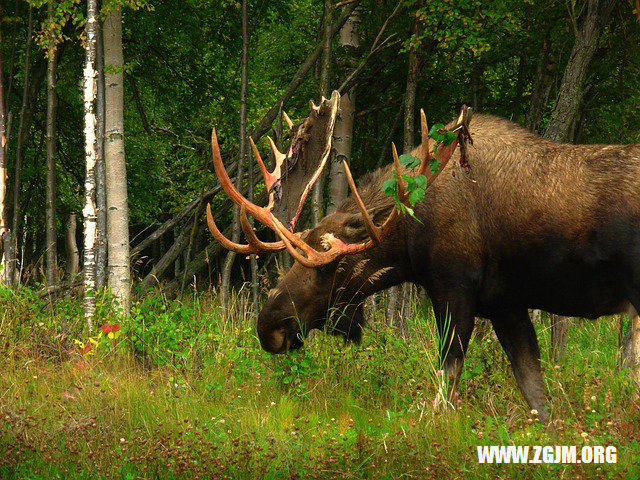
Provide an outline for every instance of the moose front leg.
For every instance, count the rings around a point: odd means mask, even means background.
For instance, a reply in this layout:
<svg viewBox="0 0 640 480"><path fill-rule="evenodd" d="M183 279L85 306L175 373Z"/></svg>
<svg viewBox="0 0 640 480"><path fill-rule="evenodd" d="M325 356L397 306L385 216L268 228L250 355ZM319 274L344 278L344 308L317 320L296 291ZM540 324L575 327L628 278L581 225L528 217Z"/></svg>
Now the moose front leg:
<svg viewBox="0 0 640 480"><path fill-rule="evenodd" d="M546 423L548 416L545 389L541 372L540 353L536 333L527 310L504 313L491 319L496 334L511 363L512 369L518 385L531 409L535 409L538 413L538 418L542 423Z"/></svg>
<svg viewBox="0 0 640 480"><path fill-rule="evenodd" d="M443 299L434 297L432 300L438 329L440 354L444 373L449 382L449 401L453 398L456 392L464 361L464 357L474 328L474 312L471 302L465 298L457 298Z"/></svg>

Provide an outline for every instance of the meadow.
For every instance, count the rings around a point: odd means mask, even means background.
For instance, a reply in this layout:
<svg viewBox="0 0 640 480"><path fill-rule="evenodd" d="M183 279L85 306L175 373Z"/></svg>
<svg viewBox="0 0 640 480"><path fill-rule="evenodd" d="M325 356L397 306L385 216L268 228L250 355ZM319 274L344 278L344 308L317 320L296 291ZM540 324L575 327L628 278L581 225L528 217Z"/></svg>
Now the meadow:
<svg viewBox="0 0 640 480"><path fill-rule="evenodd" d="M154 292L135 302L129 322L118 324L104 297L98 300L99 329L90 338L84 326L81 301L70 297L51 304L27 289L0 291L0 479L148 479L221 478L235 479L354 478L621 479L640 478L640 406L627 371L617 369L618 319L614 317L592 321L574 320L565 358L557 365L549 359L550 335L547 320L536 324L542 350L545 381L551 395L552 423L539 425L517 390L506 357L488 327L478 329L471 342L458 398L448 406L438 360L438 338L430 309L424 307L409 322L409 337L403 340L374 314L361 345L345 345L338 337L316 333L299 351L275 357L261 351L244 291L234 296L233 312L223 318L216 291L195 293L176 302ZM616 464L478 464L476 445L502 445L614 445L618 450Z"/></svg>

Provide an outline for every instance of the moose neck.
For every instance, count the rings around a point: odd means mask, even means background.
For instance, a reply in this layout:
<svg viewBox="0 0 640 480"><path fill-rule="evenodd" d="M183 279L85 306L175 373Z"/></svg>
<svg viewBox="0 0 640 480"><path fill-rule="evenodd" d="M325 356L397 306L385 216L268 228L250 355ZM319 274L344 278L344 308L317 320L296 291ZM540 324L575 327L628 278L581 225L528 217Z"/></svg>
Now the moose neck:
<svg viewBox="0 0 640 480"><path fill-rule="evenodd" d="M336 303L345 303L358 304L370 295L409 280L410 272L409 263L404 246L404 240L405 229L402 220L392 234L386 237L379 245L360 254L343 257L338 263L334 280L334 299Z"/></svg>

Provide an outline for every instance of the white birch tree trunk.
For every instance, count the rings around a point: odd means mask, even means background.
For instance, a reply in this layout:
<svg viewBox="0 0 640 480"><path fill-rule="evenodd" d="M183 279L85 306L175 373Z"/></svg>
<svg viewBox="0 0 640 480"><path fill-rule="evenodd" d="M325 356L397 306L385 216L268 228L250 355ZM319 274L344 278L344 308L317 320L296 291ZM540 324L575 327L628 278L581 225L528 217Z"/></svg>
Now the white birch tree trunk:
<svg viewBox="0 0 640 480"><path fill-rule="evenodd" d="M86 164L85 181L85 193L83 213L84 223L84 314L89 332L93 331L96 301L95 296L96 281L95 272L95 251L97 228L95 197L96 130L96 120L94 108L96 93L96 72L95 67L96 41L97 5L95 0L87 0L87 35L85 49L84 84L83 89L84 115L85 159Z"/></svg>
<svg viewBox="0 0 640 480"><path fill-rule="evenodd" d="M330 203L327 210L328 214L333 213L341 201L345 199L347 195L348 186L342 163L344 161L350 162L351 157L353 126L356 96L355 87L352 87L346 94L341 96L339 115L336 121L333 139L334 154L331 158L330 165L329 185ZM360 20L360 10L356 9L340 30L339 43L342 50L349 54L351 65L347 73L351 73L355 67L357 60L356 53L359 47L358 27Z"/></svg>
<svg viewBox="0 0 640 480"><path fill-rule="evenodd" d="M107 16L103 25L104 62L105 66L105 147L107 211L108 263L108 285L124 315L128 315L130 307L130 296L131 286L129 252L129 222L127 180L124 144L124 127L123 110L124 106L123 75L124 64L122 46L122 17L120 9L115 9Z"/></svg>

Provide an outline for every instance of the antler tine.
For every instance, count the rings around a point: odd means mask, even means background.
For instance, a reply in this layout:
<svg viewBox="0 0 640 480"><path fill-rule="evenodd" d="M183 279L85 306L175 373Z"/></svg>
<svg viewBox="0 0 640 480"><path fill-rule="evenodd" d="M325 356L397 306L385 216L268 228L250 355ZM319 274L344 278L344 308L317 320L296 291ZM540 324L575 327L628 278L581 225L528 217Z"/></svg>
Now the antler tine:
<svg viewBox="0 0 640 480"><path fill-rule="evenodd" d="M418 170L418 174L426 175L428 179L433 175L429 167L429 163L431 158L430 145L429 132L425 113L423 109L420 110L421 124L421 134L422 158L420 158L420 165Z"/></svg>
<svg viewBox="0 0 640 480"><path fill-rule="evenodd" d="M289 129L291 130L293 128L294 124L290 118L285 111L282 111L282 114L283 118L287 124Z"/></svg>
<svg viewBox="0 0 640 480"><path fill-rule="evenodd" d="M253 253L262 252L260 253L277 252L281 251L286 248L284 243L282 241L276 242L263 242L257 238L253 229L250 224L247 216L245 206L240 206L240 219L241 227L247 239L249 246L253 247L256 252Z"/></svg>
<svg viewBox="0 0 640 480"><path fill-rule="evenodd" d="M207 222L208 228L215 239L226 249L242 254L260 253L255 250L255 248L249 245L245 245L239 244L228 239L217 227L212 215L210 206L208 203L206 209Z"/></svg>
<svg viewBox="0 0 640 480"><path fill-rule="evenodd" d="M405 195L405 190L404 181L402 177L402 168L400 164L398 155L396 147L392 141L392 152L394 164L394 169L397 179L397 194L400 201L404 201Z"/></svg>
<svg viewBox="0 0 640 480"><path fill-rule="evenodd" d="M260 169L266 184L267 192L269 192L274 183L278 180L268 171L265 165L258 150L252 137L249 135L249 140L255 157Z"/></svg>
<svg viewBox="0 0 640 480"><path fill-rule="evenodd" d="M285 154L279 151L273 140L269 135L268 137L267 137L270 143L271 148L276 161L276 165L279 165L281 162L286 156ZM275 173L275 168L274 171Z"/></svg>
<svg viewBox="0 0 640 480"><path fill-rule="evenodd" d="M212 128L212 135L211 139L214 168L217 176L223 189L234 203L240 206L244 205L247 212L263 224L272 228L272 223L269 211L262 207L257 206L245 198L235 187L231 181L227 173L222 160L217 139L216 130Z"/></svg>
<svg viewBox="0 0 640 480"><path fill-rule="evenodd" d="M358 192L347 162L344 159L342 162L347 180L355 201L362 214L367 232L375 243L380 243L381 237L380 229L375 225L369 214L367 209Z"/></svg>
<svg viewBox="0 0 640 480"><path fill-rule="evenodd" d="M272 174L276 181L280 179L281 175L281 167L283 163L287 156L283 153L279 151L272 138L268 136L268 138L275 160L275 166Z"/></svg>

